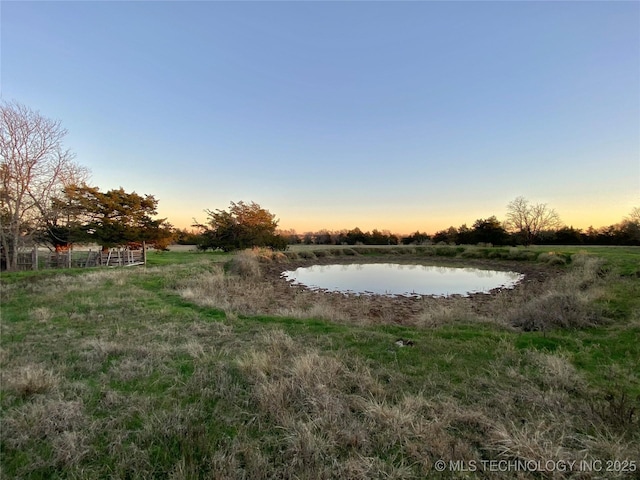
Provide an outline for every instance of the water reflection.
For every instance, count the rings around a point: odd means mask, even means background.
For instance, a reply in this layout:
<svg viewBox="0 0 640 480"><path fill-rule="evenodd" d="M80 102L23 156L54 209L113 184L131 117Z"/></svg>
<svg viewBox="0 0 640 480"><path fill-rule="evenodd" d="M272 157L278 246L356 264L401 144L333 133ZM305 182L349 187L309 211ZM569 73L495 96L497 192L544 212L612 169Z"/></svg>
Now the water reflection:
<svg viewBox="0 0 640 480"><path fill-rule="evenodd" d="M496 288L512 288L525 276L516 272L484 270L472 268L455 268L438 266L410 265L379 263L375 264L352 264L318 265L307 267L301 267L293 271L284 271L281 276L294 284L306 286L311 289L320 289L335 292L366 294L397 295L421 295L438 296L461 295L466 296L473 293L487 293Z"/></svg>

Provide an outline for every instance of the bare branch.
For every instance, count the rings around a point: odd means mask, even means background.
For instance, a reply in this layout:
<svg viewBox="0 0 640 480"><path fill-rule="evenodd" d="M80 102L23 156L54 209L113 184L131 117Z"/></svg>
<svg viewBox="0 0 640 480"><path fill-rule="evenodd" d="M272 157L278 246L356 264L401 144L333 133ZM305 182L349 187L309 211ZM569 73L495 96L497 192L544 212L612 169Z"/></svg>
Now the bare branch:
<svg viewBox="0 0 640 480"><path fill-rule="evenodd" d="M555 210L548 207L547 204L530 204L528 200L520 196L508 204L505 226L508 231L521 234L525 245L531 244L542 231L556 228L560 226L561 222L559 217Z"/></svg>
<svg viewBox="0 0 640 480"><path fill-rule="evenodd" d="M73 162L74 155L68 150L63 149L62 142L67 133L59 121L48 119L20 103L0 103L0 156L2 161L0 171L0 243L2 247L2 256L9 270L16 268L18 251L42 225L51 207L51 200L60 193L65 186L85 180L88 175L87 169Z"/></svg>

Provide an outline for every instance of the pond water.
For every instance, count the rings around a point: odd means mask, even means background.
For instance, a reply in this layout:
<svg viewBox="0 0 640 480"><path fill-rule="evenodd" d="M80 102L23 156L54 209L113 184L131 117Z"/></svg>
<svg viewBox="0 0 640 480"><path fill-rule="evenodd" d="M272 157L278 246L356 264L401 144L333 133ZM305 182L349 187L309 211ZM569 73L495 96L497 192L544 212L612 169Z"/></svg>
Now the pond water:
<svg viewBox="0 0 640 480"><path fill-rule="evenodd" d="M415 296L423 295L430 296L443 296L458 295L467 296L474 293L488 293L495 288L512 288L525 276L517 272L484 270L473 268L454 268L450 267L380 263L373 264L352 264L316 265L283 272L282 277L296 285L301 285L311 289L346 293Z"/></svg>

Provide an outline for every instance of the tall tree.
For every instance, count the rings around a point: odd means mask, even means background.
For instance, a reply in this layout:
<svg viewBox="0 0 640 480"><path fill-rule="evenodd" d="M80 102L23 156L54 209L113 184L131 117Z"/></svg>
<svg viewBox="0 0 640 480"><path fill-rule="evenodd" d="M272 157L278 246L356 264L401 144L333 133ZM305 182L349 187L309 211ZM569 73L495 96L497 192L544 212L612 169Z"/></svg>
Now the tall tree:
<svg viewBox="0 0 640 480"><path fill-rule="evenodd" d="M74 155L63 147L63 140L67 132L58 121L49 119L21 104L3 102L0 106L0 241L3 259L9 271L16 269L19 249L33 239L35 233L40 230L49 214L52 199L67 185L85 180L87 173L86 169L73 162Z"/></svg>
<svg viewBox="0 0 640 480"><path fill-rule="evenodd" d="M106 192L100 192L98 188L85 185L72 185L65 189L64 196L58 203L63 213L60 217L64 218L64 212L72 212L73 218L72 223L65 225L58 225L63 232L66 228L71 234L70 242L93 242L99 244L104 248L124 245L128 243L145 241L154 244L162 245L173 236L172 226L163 219L153 219L157 212L158 200L151 195L140 195L135 192L129 193L122 188L110 190Z"/></svg>
<svg viewBox="0 0 640 480"><path fill-rule="evenodd" d="M532 204L526 199L520 196L508 204L505 224L509 230L519 235L524 245L529 245L533 243L540 233L544 230L551 230L560 227L560 219L555 210L548 207L547 204Z"/></svg>
<svg viewBox="0 0 640 480"><path fill-rule="evenodd" d="M261 246L266 246L281 249L286 248L286 240L275 233L278 222L274 215L254 202L247 204L242 201L237 203L231 202L229 210L206 210L209 217L207 224L199 224L193 225L203 229L202 241L198 246L202 249L220 249L226 251Z"/></svg>
<svg viewBox="0 0 640 480"><path fill-rule="evenodd" d="M508 236L506 231L494 215L486 219L479 219L474 223L472 233L473 241L476 243L490 243L494 245L503 245L507 240Z"/></svg>

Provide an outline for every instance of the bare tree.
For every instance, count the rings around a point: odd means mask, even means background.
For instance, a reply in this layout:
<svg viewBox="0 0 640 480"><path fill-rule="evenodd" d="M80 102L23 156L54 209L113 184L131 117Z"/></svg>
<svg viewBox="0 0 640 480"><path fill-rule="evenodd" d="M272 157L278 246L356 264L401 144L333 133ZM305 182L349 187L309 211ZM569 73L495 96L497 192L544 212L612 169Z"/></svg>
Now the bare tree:
<svg viewBox="0 0 640 480"><path fill-rule="evenodd" d="M523 197L518 197L508 204L505 224L507 229L513 232L521 233L524 245L530 245L542 231L560 227L561 222L559 217L555 210L548 207L547 204L530 204L528 200Z"/></svg>
<svg viewBox="0 0 640 480"><path fill-rule="evenodd" d="M19 248L31 240L33 236L43 224L51 207L51 199L60 193L65 186L83 181L87 175L87 170L73 162L73 153L63 148L62 141L67 132L58 121L49 119L19 103L1 103L0 111L0 244L7 269L16 270Z"/></svg>
<svg viewBox="0 0 640 480"><path fill-rule="evenodd" d="M634 223L640 225L640 207L634 207L631 212L625 220L629 222Z"/></svg>

